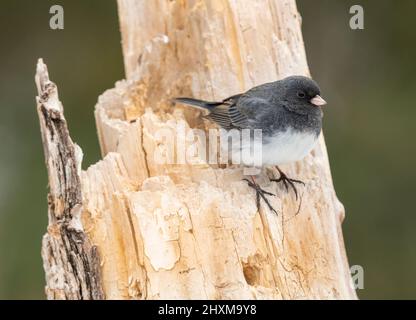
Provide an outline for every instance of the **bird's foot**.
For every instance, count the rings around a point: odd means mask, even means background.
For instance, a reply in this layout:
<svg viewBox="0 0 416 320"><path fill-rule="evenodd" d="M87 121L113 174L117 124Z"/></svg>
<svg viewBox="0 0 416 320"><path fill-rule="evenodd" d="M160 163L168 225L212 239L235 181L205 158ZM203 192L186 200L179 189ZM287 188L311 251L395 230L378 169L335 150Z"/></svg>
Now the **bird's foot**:
<svg viewBox="0 0 416 320"><path fill-rule="evenodd" d="M280 177L277 179L270 179L270 181L279 183L282 182L286 189L286 191L289 191L289 187L291 187L293 190L295 194L296 198L297 201L298 197L298 192L296 187L295 184L301 184L305 186L305 184L303 181L299 180L292 179L288 178L286 174L282 172L279 168L276 169L279 171Z"/></svg>
<svg viewBox="0 0 416 320"><path fill-rule="evenodd" d="M278 215L278 213L273 207L270 203L266 196L266 195L271 196L275 196L275 194L268 192L262 189L253 179L253 181L247 180L249 179L244 179L248 184L248 186L254 189L256 193L256 201L257 209L260 210L260 198L264 200L269 209L277 215Z"/></svg>

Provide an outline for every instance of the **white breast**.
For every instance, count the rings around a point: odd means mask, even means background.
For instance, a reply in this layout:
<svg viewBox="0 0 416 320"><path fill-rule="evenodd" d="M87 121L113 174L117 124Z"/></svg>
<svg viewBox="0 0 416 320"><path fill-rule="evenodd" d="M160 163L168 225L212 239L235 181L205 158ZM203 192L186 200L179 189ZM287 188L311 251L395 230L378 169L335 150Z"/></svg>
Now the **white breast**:
<svg viewBox="0 0 416 320"><path fill-rule="evenodd" d="M313 133L302 133L291 130L277 134L272 137L263 139L264 143L261 145L258 144L253 146L253 141L251 144L242 145L241 148L232 148L233 160L240 153L242 163L248 166L260 166L279 165L298 161L304 158L313 148L319 138ZM249 157L243 155L249 154Z"/></svg>
<svg viewBox="0 0 416 320"><path fill-rule="evenodd" d="M267 140L263 145L262 152L263 158L262 160L264 165L278 165L298 161L304 158L314 147L318 137L313 133L302 133L289 130L289 131L277 135Z"/></svg>

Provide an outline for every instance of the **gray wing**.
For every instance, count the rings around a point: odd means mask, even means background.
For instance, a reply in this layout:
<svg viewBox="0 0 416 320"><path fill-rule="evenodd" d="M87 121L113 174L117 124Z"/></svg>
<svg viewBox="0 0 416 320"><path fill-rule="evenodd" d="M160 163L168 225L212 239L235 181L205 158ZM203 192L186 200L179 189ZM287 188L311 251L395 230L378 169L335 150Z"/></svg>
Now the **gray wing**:
<svg viewBox="0 0 416 320"><path fill-rule="evenodd" d="M268 104L267 100L257 97L250 96L249 94L240 94L231 97L224 100L222 104L214 108L206 118L212 120L226 130L251 128L253 123L258 115L262 114L262 112Z"/></svg>
<svg viewBox="0 0 416 320"><path fill-rule="evenodd" d="M242 95L243 94L239 94L230 97L224 100L221 105L217 106L211 110L210 114L205 117L206 118L213 121L223 128L227 130L235 129L244 128L247 120L244 114L240 113L236 107L237 104Z"/></svg>

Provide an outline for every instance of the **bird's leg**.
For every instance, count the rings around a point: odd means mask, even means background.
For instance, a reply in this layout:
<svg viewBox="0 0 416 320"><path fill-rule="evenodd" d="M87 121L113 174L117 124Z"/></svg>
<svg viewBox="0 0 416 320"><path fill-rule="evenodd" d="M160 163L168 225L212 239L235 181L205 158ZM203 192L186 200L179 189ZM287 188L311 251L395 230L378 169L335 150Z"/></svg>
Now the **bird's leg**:
<svg viewBox="0 0 416 320"><path fill-rule="evenodd" d="M262 189L257 183L254 176L249 176L251 177L251 181L248 179L244 179L248 184L249 187L253 188L256 192L256 203L258 211L260 208L260 198L262 198L270 210L277 214L279 214L277 212L272 206L269 201L266 197L266 195L272 196L276 196L275 195Z"/></svg>
<svg viewBox="0 0 416 320"><path fill-rule="evenodd" d="M280 175L281 176L277 179L270 179L270 181L280 183L278 182L282 182L284 185L287 191L289 190L289 185L294 190L296 197L297 200L298 198L298 192L295 186L295 183L304 185L306 184L302 181L288 178L284 172L277 166L276 167Z"/></svg>

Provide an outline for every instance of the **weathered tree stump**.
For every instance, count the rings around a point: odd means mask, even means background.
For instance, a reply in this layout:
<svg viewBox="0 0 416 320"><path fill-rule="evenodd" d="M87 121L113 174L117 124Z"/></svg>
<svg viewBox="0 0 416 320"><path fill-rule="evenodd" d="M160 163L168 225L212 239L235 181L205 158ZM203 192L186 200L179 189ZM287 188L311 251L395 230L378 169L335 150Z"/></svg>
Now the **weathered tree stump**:
<svg viewBox="0 0 416 320"><path fill-rule="evenodd" d="M200 161L182 164L168 164L155 161L154 154L166 152L171 147L158 135L163 130L175 138L179 135L178 127L207 129L210 125L202 120L199 112L174 106L170 101L173 96L185 95L208 99L221 99L259 84L295 74L309 75L301 30L301 19L293 0L268 0L254 1L218 0L208 1L118 0L127 80L119 82L99 98L95 114L103 160L84 171L80 170L82 153L70 138L55 85L49 81L45 65L40 61L37 69L38 107L50 183L48 231L44 238L42 254L45 267L48 299L264 299L356 299L352 285L341 232L344 211L334 192L324 140L321 135L319 144L305 160L284 168L287 173L306 182L298 201L294 194L263 179L263 187L278 195L270 200L280 214L276 215L263 206L257 211L254 193L243 180L242 169L234 166L223 167Z"/></svg>

